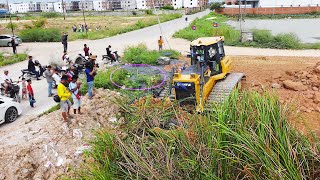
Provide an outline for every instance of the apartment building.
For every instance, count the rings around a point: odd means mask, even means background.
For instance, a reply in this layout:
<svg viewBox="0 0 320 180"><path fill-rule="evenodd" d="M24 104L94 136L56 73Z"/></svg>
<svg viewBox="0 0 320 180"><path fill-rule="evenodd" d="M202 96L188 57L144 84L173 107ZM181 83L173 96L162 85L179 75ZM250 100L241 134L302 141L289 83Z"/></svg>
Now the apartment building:
<svg viewBox="0 0 320 180"><path fill-rule="evenodd" d="M172 0L172 5L175 9L182 8L194 8L203 7L207 5L208 3L208 1L206 0Z"/></svg>
<svg viewBox="0 0 320 180"><path fill-rule="evenodd" d="M0 3L0 9L7 9L8 8L6 3Z"/></svg>
<svg viewBox="0 0 320 180"><path fill-rule="evenodd" d="M147 9L147 6L146 1L148 0L136 0L135 3L136 1L136 6L135 4L136 9Z"/></svg>
<svg viewBox="0 0 320 180"><path fill-rule="evenodd" d="M121 9L127 10L136 9L137 9L136 2L135 0L121 0Z"/></svg>
<svg viewBox="0 0 320 180"><path fill-rule="evenodd" d="M13 4L9 4L9 10L11 13L15 13L19 12L21 13L25 13L30 11L29 8L29 4L27 3L11 3Z"/></svg>
<svg viewBox="0 0 320 180"><path fill-rule="evenodd" d="M90 11L94 10L93 1L80 1L79 4L79 9L81 10Z"/></svg>

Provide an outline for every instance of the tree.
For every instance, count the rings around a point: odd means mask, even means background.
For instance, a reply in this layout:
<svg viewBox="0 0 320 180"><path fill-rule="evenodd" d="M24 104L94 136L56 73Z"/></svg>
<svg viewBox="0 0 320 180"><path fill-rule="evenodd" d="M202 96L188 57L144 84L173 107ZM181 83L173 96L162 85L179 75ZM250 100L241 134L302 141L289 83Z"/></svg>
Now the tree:
<svg viewBox="0 0 320 180"><path fill-rule="evenodd" d="M215 2L217 3L212 3L210 7L210 10L215 10L215 12L219 12L217 13L222 12L222 10L224 7L222 5L222 3Z"/></svg>
<svg viewBox="0 0 320 180"><path fill-rule="evenodd" d="M8 23L6 26L7 29L12 30L13 28L13 30L17 29L18 25L14 23Z"/></svg>

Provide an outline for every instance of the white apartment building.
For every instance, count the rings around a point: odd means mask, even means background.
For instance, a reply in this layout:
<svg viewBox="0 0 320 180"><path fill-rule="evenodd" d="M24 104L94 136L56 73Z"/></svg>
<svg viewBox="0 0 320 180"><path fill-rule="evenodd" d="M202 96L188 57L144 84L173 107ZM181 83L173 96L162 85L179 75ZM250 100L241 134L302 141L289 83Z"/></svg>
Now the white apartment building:
<svg viewBox="0 0 320 180"><path fill-rule="evenodd" d="M55 2L54 4L53 2L53 6L54 12L64 13L63 12L63 8L61 2Z"/></svg>
<svg viewBox="0 0 320 180"><path fill-rule="evenodd" d="M189 8L198 7L198 0L172 0L172 5L175 9L182 8Z"/></svg>
<svg viewBox="0 0 320 180"><path fill-rule="evenodd" d="M94 8L93 1L80 1L79 3L79 7L82 11L84 9L86 11L92 11Z"/></svg>
<svg viewBox="0 0 320 180"><path fill-rule="evenodd" d="M121 0L121 8L125 10L136 9L137 7L136 2L137 4L136 0Z"/></svg>
<svg viewBox="0 0 320 180"><path fill-rule="evenodd" d="M24 13L29 12L29 4L27 3L12 3L10 4L9 5L9 9L10 13L15 13L19 12L20 13Z"/></svg>
<svg viewBox="0 0 320 180"><path fill-rule="evenodd" d="M93 1L93 9L96 11L100 11L105 10L103 7L103 1Z"/></svg>
<svg viewBox="0 0 320 180"><path fill-rule="evenodd" d="M40 10L43 12L54 12L54 3L53 2L50 2L46 3L41 3L40 6Z"/></svg>
<svg viewBox="0 0 320 180"><path fill-rule="evenodd" d="M137 9L147 9L146 2L146 0L135 0L135 4L136 2L135 7Z"/></svg>

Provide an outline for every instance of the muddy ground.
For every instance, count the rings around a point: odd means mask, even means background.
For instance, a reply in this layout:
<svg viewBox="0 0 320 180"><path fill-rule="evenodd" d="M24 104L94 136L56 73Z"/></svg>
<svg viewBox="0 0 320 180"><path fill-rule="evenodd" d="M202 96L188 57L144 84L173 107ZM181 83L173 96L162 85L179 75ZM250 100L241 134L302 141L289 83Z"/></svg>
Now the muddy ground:
<svg viewBox="0 0 320 180"><path fill-rule="evenodd" d="M0 125L0 179L57 179L64 175L69 175L72 167L78 167L82 160L81 156L84 149L90 148L86 142L93 137L92 130L102 127L112 127L112 123L117 120L118 108L113 101L113 98L120 95L118 93L106 90L98 90L94 100L90 101L85 97L83 99L83 114L74 116L73 122L70 128L66 128L61 119L59 111L40 117L30 117L23 123L17 123L17 126L11 126L8 128ZM247 80L242 83L243 88L259 91L275 91L279 96L282 103L288 103L294 107L293 110L299 116L289 119L290 123L303 133L309 134L309 128L320 138L320 99L317 99L319 94L320 70L320 65L318 73L316 64L320 61L318 58L290 57L278 57L234 56L234 72L244 72Z"/></svg>

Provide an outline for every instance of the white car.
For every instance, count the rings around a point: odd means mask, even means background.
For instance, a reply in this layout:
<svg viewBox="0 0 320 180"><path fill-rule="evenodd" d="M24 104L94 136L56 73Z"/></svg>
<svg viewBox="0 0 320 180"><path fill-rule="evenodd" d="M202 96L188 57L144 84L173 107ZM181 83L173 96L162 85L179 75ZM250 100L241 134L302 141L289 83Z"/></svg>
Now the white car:
<svg viewBox="0 0 320 180"><path fill-rule="evenodd" d="M21 115L22 111L22 110L19 103L16 102L11 98L0 96L0 124L1 124L5 122L12 122L16 120L19 115Z"/></svg>

